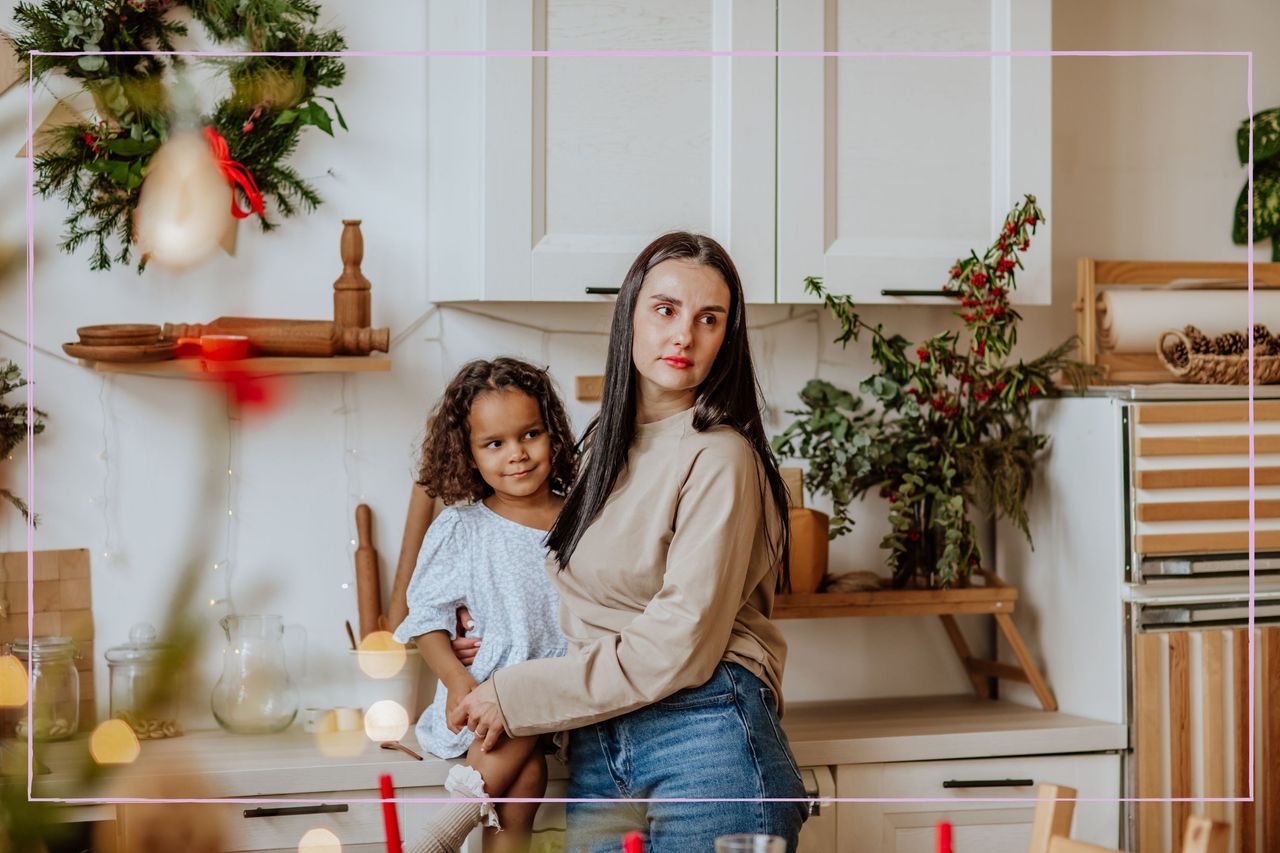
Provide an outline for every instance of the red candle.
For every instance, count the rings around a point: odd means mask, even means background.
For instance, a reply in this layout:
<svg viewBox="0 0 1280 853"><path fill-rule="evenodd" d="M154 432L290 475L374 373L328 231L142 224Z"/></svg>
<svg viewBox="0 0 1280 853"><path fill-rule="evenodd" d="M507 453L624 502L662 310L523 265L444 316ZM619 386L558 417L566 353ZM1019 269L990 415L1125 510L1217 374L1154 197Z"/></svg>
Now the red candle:
<svg viewBox="0 0 1280 853"><path fill-rule="evenodd" d="M388 853L403 853L395 804L391 801L395 795L390 774L381 774L380 779L380 785L386 842Z"/></svg>
<svg viewBox="0 0 1280 853"><path fill-rule="evenodd" d="M952 838L952 825L946 821L939 821L936 826L936 849L937 853L953 853Z"/></svg>

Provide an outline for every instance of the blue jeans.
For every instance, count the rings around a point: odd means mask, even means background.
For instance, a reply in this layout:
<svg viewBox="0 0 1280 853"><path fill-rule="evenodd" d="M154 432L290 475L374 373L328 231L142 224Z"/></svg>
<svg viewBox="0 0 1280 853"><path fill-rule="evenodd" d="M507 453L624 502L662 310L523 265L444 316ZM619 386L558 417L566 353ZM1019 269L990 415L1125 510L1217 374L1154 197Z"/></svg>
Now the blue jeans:
<svg viewBox="0 0 1280 853"><path fill-rule="evenodd" d="M744 802L630 802L568 803L565 853L616 853L626 832L639 829L645 836L645 853L712 853L716 836L757 831L784 837L793 853L807 810L804 802L764 802L773 798L804 798L804 787L784 732L779 726L774 694L760 679L740 665L722 662L705 684L677 692L666 699L622 716L572 731L569 735L569 798L628 800L658 798L745 798Z"/></svg>

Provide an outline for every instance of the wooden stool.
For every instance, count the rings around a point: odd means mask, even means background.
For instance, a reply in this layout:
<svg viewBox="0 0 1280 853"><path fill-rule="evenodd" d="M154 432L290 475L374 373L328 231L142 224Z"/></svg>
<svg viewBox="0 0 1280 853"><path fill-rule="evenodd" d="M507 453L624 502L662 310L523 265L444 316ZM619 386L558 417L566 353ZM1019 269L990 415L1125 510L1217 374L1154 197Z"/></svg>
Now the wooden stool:
<svg viewBox="0 0 1280 853"><path fill-rule="evenodd" d="M1070 839L1069 835L1077 793L1075 789L1065 786L1044 784L1039 787L1028 853L1121 853L1115 849ZM1227 853L1231 829L1229 825L1200 816L1189 816L1186 822L1180 853Z"/></svg>

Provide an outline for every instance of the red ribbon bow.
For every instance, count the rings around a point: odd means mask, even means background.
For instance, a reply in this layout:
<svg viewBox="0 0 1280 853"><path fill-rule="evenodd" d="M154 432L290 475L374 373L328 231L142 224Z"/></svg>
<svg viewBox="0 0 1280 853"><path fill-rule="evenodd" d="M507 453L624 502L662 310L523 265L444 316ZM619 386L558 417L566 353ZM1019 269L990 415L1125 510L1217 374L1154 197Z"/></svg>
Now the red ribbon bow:
<svg viewBox="0 0 1280 853"><path fill-rule="evenodd" d="M241 163L230 159L228 142L213 126L208 126L203 129L210 149L224 176L232 188L231 213L239 220L256 213L261 217L265 211L263 197L253 177ZM238 203L235 191L236 186L243 192L249 204L249 210L242 209Z"/></svg>

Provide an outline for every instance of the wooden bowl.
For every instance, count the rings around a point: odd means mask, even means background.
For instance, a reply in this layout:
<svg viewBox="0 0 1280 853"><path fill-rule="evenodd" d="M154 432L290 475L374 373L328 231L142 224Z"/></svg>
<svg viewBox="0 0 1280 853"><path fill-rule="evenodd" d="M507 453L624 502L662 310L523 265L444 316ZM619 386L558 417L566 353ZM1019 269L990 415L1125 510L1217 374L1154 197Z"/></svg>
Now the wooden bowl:
<svg viewBox="0 0 1280 853"><path fill-rule="evenodd" d="M98 347L103 346L147 345L159 343L161 331L159 325L147 324L102 324L80 327L76 329L81 344Z"/></svg>
<svg viewBox="0 0 1280 853"><path fill-rule="evenodd" d="M78 343L66 343L62 345L64 352L75 358L91 361L122 362L145 362L172 359L176 345L172 342L155 342L155 343L132 345L108 345L102 346Z"/></svg>

